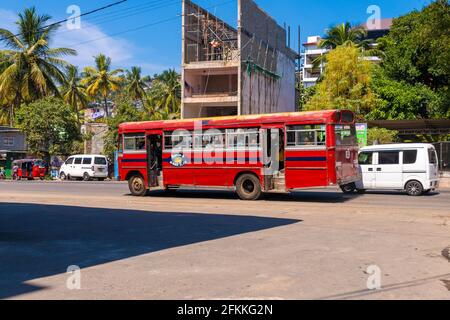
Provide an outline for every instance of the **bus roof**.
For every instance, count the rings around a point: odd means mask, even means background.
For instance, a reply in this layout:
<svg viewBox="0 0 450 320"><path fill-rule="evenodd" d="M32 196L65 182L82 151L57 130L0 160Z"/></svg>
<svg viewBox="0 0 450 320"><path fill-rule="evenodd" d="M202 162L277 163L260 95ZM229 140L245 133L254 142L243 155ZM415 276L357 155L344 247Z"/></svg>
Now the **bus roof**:
<svg viewBox="0 0 450 320"><path fill-rule="evenodd" d="M325 110L323 111L297 112L285 113L279 113L256 115L232 116L208 118L156 121L136 122L123 123L119 125L119 132L138 131L157 129L165 129L186 128L193 127L195 122L201 121L204 126L216 126L241 125L244 123L249 125L254 124L270 123L299 121L312 122L322 122L326 123L335 122L336 114L340 112L352 112L347 110Z"/></svg>

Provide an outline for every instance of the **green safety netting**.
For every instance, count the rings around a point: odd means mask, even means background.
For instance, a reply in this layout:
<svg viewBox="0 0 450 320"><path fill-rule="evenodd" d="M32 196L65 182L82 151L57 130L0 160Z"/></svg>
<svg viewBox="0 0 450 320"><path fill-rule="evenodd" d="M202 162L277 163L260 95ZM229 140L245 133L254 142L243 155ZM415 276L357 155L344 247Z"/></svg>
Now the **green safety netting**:
<svg viewBox="0 0 450 320"><path fill-rule="evenodd" d="M281 76L273 72L266 69L255 63L251 60L246 60L245 62L247 65L247 73L249 76L253 73L251 72L258 72L270 77L271 77L277 80L281 78Z"/></svg>

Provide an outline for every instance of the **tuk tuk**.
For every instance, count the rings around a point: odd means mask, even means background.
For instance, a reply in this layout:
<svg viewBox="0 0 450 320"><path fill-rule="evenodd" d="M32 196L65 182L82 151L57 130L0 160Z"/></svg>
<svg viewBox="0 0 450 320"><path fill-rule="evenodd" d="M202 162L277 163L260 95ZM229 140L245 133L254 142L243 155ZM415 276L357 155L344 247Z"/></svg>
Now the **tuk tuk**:
<svg viewBox="0 0 450 320"><path fill-rule="evenodd" d="M15 178L18 180L25 179L32 180L36 178L43 180L46 173L46 169L44 161L40 159L23 159L19 160L15 160L12 164L13 168L17 167L17 173L13 172L13 179Z"/></svg>

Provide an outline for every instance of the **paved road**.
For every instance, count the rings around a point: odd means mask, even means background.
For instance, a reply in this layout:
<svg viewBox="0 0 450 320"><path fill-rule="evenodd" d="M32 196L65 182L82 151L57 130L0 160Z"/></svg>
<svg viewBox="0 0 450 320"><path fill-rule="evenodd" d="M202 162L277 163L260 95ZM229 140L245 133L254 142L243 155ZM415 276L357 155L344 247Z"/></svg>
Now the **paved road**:
<svg viewBox="0 0 450 320"><path fill-rule="evenodd" d="M122 299L200 299L205 298L240 299L244 298L299 299L401 299L450 299L450 193L446 191L415 199L398 193L370 193L363 195L348 196L334 190L310 190L289 195L271 195L261 202L242 202L229 191L179 191L174 194L155 192L148 198L136 198L129 196L126 184L106 182L59 182L22 181L0 183L0 298L13 299ZM78 265L81 269L81 290L67 290L66 282L70 275L65 272L69 265ZM367 289L367 268L374 265L380 268L382 290L372 291Z"/></svg>

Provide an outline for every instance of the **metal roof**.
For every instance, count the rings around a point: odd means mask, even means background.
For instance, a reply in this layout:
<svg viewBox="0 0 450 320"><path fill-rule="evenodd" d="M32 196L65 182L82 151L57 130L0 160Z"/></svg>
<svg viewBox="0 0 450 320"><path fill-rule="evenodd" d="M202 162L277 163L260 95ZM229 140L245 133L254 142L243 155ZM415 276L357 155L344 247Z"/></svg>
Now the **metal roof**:
<svg viewBox="0 0 450 320"><path fill-rule="evenodd" d="M417 134L450 134L450 119L420 119L418 120L384 120L368 121L369 128L377 127L386 129L399 131L400 135Z"/></svg>

